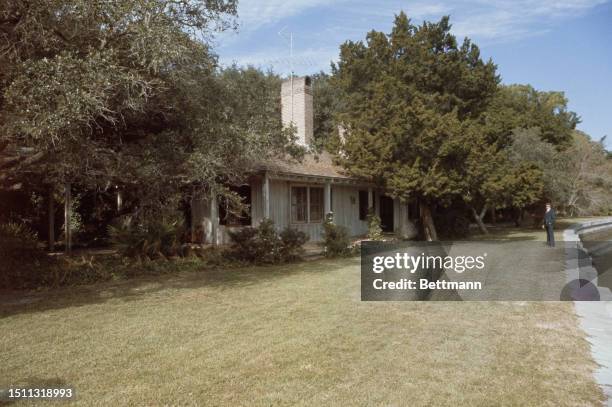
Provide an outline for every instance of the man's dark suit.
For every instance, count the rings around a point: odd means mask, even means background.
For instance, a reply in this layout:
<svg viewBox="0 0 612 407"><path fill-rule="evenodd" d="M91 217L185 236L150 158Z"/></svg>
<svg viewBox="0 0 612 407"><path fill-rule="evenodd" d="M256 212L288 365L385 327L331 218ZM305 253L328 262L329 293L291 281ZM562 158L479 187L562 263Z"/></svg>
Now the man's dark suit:
<svg viewBox="0 0 612 407"><path fill-rule="evenodd" d="M544 224L546 228L547 234L547 244L552 247L556 246L555 245L554 232L554 224L556 219L556 215L555 210L551 208L550 210L545 213L544 220Z"/></svg>

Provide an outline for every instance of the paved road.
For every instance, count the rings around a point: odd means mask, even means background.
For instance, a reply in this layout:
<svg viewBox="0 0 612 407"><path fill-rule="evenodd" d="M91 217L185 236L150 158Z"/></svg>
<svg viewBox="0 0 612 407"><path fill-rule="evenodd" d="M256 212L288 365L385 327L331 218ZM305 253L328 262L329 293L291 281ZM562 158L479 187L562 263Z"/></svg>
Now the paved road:
<svg viewBox="0 0 612 407"><path fill-rule="evenodd" d="M596 248L600 252L595 252L597 265L601 268L599 272L590 264L577 265L570 252L568 252L567 269L568 280L575 278L578 272L581 277L586 276L598 286L602 301L579 301L575 302L576 311L580 319L581 326L587 334L587 338L591 345L591 351L594 359L600 366L595 373L595 377L602 388L607 397L607 406L612 407L612 294L608 285L608 265L612 256L601 243L603 238L599 237L595 239L585 239L584 247L588 250ZM582 228L591 226L596 227L612 220L608 219L583 224L565 231L564 240L581 244L579 234L587 230ZM612 227L612 222L602 230L606 239Z"/></svg>

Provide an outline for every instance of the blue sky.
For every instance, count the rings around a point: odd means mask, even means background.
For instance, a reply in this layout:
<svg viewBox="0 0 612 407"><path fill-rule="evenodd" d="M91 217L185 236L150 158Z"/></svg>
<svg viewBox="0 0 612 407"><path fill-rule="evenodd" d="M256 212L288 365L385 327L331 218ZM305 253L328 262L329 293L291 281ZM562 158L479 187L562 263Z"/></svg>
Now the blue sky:
<svg viewBox="0 0 612 407"><path fill-rule="evenodd" d="M360 41L371 28L389 33L394 15L403 9L416 24L426 20L437 20L443 15L450 15L454 33L460 38L468 36L480 46L483 56L494 60L504 83L529 83L541 90L557 90L566 92L571 108L583 118L579 128L597 139L608 134L607 148L612 151L612 0L477 0L441 1L289 0L239 0L239 28L237 32L224 33L217 37L215 48L223 65L234 63L270 68L281 74L289 74L290 68L289 33L293 33L294 41L293 67L296 73L303 74L329 70L330 61L336 60L340 44L348 39Z"/></svg>

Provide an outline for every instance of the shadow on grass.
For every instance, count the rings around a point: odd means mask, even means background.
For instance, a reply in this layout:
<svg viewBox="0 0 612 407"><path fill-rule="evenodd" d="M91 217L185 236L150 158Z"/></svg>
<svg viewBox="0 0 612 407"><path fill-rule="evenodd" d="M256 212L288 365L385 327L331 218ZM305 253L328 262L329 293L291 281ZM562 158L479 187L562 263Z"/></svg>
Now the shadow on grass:
<svg viewBox="0 0 612 407"><path fill-rule="evenodd" d="M349 266L360 267L359 257L339 259L322 259L267 266L254 266L202 269L198 271L183 271L171 274L140 276L127 280L53 289L40 292L30 292L16 291L0 292L0 319L17 314L42 312L49 310L93 304L101 304L110 300L135 301L146 295L166 290L189 289L204 287L213 287L219 290L227 290L265 283L301 273L322 273Z"/></svg>
<svg viewBox="0 0 612 407"><path fill-rule="evenodd" d="M542 239L538 236L539 232L545 232L532 227L516 227L512 225L488 225L487 228L490 234L484 234L480 233L469 236L466 238L460 240L473 241L535 241ZM545 242L546 237L543 233L544 240Z"/></svg>

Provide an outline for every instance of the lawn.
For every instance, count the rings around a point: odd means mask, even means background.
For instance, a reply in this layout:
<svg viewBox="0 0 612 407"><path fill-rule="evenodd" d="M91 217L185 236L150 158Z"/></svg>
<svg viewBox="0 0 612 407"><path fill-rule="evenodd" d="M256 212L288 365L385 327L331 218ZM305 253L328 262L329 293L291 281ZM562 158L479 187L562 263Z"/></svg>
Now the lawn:
<svg viewBox="0 0 612 407"><path fill-rule="evenodd" d="M510 226L506 225L492 226L488 226L490 233L489 235L477 234L469 238L472 240L522 240L546 241L546 234L545 230L537 227L518 227ZM599 218L594 217L592 218L559 218L555 224L555 240L559 242L563 241L563 233L565 229L570 227L575 224L590 220L597 219Z"/></svg>
<svg viewBox="0 0 612 407"><path fill-rule="evenodd" d="M281 266L195 272L61 290L21 297L13 296L2 299L0 323L2 355L0 366L0 386L62 384L75 387L80 405L468 405L478 406L507 405L589 406L602 404L603 396L592 375L595 368L584 333L579 330L572 303L502 302L397 302L369 303L360 301L359 258L335 260L320 260Z"/></svg>

